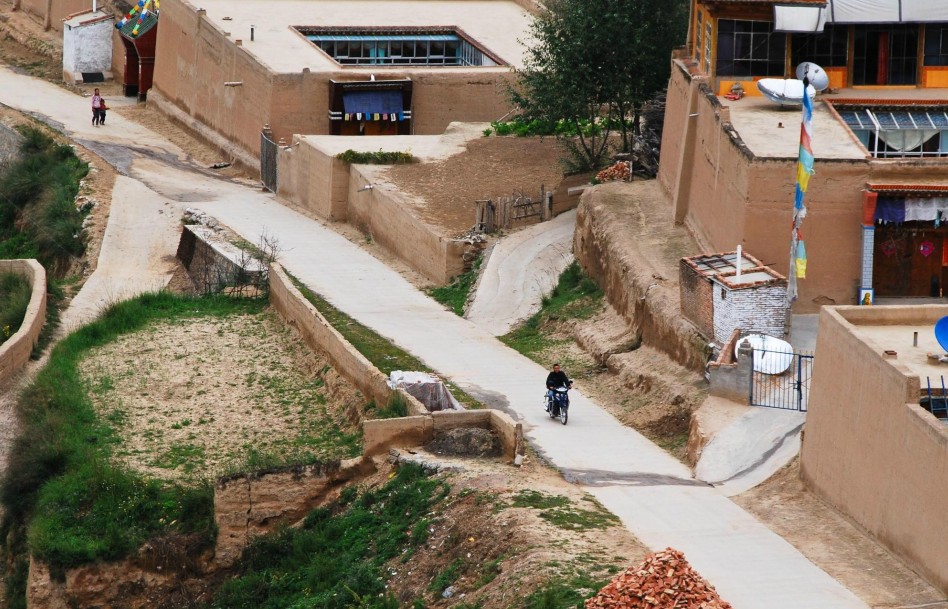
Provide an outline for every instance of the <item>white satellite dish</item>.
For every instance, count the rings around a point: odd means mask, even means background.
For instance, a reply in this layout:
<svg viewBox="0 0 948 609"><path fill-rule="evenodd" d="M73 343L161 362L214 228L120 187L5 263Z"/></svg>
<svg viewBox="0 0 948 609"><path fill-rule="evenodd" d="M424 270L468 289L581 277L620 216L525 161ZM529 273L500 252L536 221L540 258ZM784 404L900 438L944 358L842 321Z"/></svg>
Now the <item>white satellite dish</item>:
<svg viewBox="0 0 948 609"><path fill-rule="evenodd" d="M764 97L775 103L782 105L801 105L803 102L803 93L804 89L802 80L792 79L784 79L767 78L757 81L757 87ZM806 92L811 100L816 97L816 89L811 85L807 85Z"/></svg>
<svg viewBox="0 0 948 609"><path fill-rule="evenodd" d="M790 343L772 336L761 334L751 334L738 341L735 347L735 356L744 340L748 341L754 350L753 359L753 370L770 375L781 374L789 368L793 360L793 349Z"/></svg>
<svg viewBox="0 0 948 609"><path fill-rule="evenodd" d="M804 77L808 78L809 84L813 86L816 91L824 91L830 85L829 77L825 71L817 64L810 62L803 62L797 66L796 71L797 80L804 80Z"/></svg>

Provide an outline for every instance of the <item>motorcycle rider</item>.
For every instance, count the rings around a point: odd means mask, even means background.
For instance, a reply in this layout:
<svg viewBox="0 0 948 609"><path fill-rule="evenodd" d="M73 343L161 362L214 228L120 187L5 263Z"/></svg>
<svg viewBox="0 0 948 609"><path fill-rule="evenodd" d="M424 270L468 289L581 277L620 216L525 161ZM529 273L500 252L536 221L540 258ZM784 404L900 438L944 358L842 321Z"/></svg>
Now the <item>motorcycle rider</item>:
<svg viewBox="0 0 948 609"><path fill-rule="evenodd" d="M572 382L562 370L559 363L555 363L546 380L547 394L547 404L546 408L549 412L549 406L553 398L555 388L562 387L571 388Z"/></svg>

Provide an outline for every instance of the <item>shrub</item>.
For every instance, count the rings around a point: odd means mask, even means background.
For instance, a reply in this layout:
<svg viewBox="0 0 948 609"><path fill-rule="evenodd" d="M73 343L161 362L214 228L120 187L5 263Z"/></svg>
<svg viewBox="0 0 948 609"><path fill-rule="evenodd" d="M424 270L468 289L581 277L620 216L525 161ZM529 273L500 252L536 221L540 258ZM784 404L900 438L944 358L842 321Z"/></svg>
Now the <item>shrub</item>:
<svg viewBox="0 0 948 609"><path fill-rule="evenodd" d="M378 164L382 165L393 164L407 164L412 163L416 160L410 152L386 151L367 152L355 151L350 149L338 154L335 157L347 163L356 164Z"/></svg>
<svg viewBox="0 0 948 609"><path fill-rule="evenodd" d="M39 129L28 126L19 129L24 138L20 148L20 157L0 175L0 256L7 258L22 257L36 258L45 266L55 272L64 271L71 259L82 255L85 245L81 236L83 215L76 209L75 200L79 190L79 181L88 173L88 166L77 157L71 147L59 144Z"/></svg>
<svg viewBox="0 0 948 609"><path fill-rule="evenodd" d="M0 345L17 332L25 316L31 297L32 287L26 279L15 273L0 274Z"/></svg>

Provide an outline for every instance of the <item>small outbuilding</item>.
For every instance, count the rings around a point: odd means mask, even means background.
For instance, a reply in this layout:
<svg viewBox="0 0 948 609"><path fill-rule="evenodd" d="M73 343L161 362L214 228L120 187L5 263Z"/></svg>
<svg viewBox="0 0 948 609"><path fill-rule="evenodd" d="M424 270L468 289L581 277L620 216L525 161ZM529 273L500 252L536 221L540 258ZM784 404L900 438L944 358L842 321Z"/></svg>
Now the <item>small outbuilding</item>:
<svg viewBox="0 0 948 609"><path fill-rule="evenodd" d="M63 77L65 82L72 84L101 82L112 78L111 69L112 60L113 18L111 14L94 9L71 15L63 21Z"/></svg>
<svg viewBox="0 0 948 609"><path fill-rule="evenodd" d="M726 344L735 329L750 333L760 333L782 338L789 332L790 306L787 296L787 279L752 256L742 252L738 262L738 251L683 257L680 262L680 299L682 315L694 324L703 335L719 345Z"/></svg>

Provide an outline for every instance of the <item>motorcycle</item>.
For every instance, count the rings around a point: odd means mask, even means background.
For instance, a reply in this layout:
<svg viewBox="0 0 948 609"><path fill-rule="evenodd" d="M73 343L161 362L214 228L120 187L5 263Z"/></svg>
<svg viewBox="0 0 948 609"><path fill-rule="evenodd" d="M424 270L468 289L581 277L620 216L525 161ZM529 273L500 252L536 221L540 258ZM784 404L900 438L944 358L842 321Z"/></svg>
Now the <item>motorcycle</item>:
<svg viewBox="0 0 948 609"><path fill-rule="evenodd" d="M551 389L544 397L544 405L550 417L554 419L559 418L563 425L567 425L569 403L568 392L570 388L565 386ZM552 392L552 397L549 393Z"/></svg>

